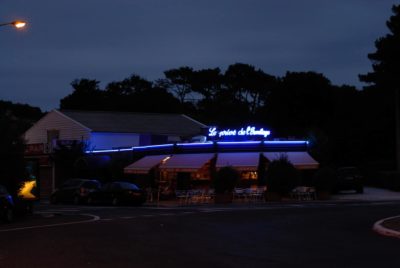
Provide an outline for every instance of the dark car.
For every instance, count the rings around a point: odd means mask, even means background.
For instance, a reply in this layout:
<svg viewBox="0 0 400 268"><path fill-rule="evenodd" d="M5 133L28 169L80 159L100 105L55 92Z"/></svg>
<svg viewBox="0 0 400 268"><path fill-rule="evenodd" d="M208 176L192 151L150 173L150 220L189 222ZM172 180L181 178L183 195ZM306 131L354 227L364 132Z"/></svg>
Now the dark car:
<svg viewBox="0 0 400 268"><path fill-rule="evenodd" d="M101 189L97 191L91 192L88 197L88 204L110 204L114 205L127 204L140 205L144 203L146 199L146 196L144 191L134 184L132 183L120 181L112 182L103 185Z"/></svg>
<svg viewBox="0 0 400 268"><path fill-rule="evenodd" d="M362 177L360 172L359 171L356 167L342 167L344 168L339 168L337 171L337 178L335 186L335 192L338 192L342 190L354 190L358 193L363 193L363 177Z"/></svg>
<svg viewBox="0 0 400 268"><path fill-rule="evenodd" d="M0 185L0 219L6 222L10 222L13 221L14 215L14 208L15 210L14 202L12 197L4 186Z"/></svg>
<svg viewBox="0 0 400 268"><path fill-rule="evenodd" d="M87 198L90 193L98 190L101 186L100 182L96 180L80 179L71 179L66 181L57 189L53 192L50 199L51 203L55 204L61 202L71 202L75 204L78 204L87 202Z"/></svg>

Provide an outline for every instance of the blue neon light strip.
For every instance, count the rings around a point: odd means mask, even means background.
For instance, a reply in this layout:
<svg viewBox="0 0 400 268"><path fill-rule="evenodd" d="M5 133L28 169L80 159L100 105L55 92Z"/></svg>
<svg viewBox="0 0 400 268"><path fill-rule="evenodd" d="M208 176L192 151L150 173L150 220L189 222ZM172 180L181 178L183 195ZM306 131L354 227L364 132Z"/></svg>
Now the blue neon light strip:
<svg viewBox="0 0 400 268"><path fill-rule="evenodd" d="M308 144L308 141L264 141L265 144L275 144L280 145L280 144L284 145L288 145L292 144L295 145Z"/></svg>
<svg viewBox="0 0 400 268"><path fill-rule="evenodd" d="M89 150L84 152L88 154L93 153L111 153L116 152L135 151L157 149L166 149L170 148L171 150L174 146L181 147L194 147L201 148L213 146L216 143L208 142L206 143L188 143L166 144L155 145L143 146L138 146L129 148L113 149ZM307 145L309 141L245 141L231 142L225 141L227 142L216 142L217 145L233 145L231 146L240 145L255 145L259 144L272 145L283 145L287 146L294 145Z"/></svg>
<svg viewBox="0 0 400 268"><path fill-rule="evenodd" d="M249 141L235 142L231 142L225 141L227 142L217 142L217 144L226 145L241 145L256 144L260 144L263 142L261 141Z"/></svg>
<svg viewBox="0 0 400 268"><path fill-rule="evenodd" d="M202 143L178 143L175 145L184 147L199 146L203 146L212 145L215 143L211 142L206 142Z"/></svg>
<svg viewBox="0 0 400 268"><path fill-rule="evenodd" d="M156 145L140 146L132 147L131 151L132 150L136 150L147 149L158 149L171 147L171 148L175 145L173 144L159 144L161 145Z"/></svg>

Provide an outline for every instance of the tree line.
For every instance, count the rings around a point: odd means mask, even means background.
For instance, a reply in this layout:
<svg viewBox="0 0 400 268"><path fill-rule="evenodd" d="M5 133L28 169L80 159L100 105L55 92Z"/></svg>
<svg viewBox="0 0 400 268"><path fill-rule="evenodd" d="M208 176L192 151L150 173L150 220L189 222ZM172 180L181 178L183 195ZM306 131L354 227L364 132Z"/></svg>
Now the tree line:
<svg viewBox="0 0 400 268"><path fill-rule="evenodd" d="M310 140L315 157L323 163L338 165L350 164L355 165L376 159L390 159L393 153L392 138L393 121L390 100L387 95L373 89L357 90L354 86L342 85L334 85L322 74L314 72L288 72L282 77L271 75L249 64L237 63L231 65L223 72L218 68L212 68L196 70L187 66L171 69L164 72L164 78L154 81L150 81L136 74L122 80L109 83L103 89L99 87L100 81L87 79L74 80L71 84L73 92L60 101L60 109L102 110L133 112L185 113L206 124L224 127L238 127L247 124L254 124L271 129L273 138L293 138Z"/></svg>

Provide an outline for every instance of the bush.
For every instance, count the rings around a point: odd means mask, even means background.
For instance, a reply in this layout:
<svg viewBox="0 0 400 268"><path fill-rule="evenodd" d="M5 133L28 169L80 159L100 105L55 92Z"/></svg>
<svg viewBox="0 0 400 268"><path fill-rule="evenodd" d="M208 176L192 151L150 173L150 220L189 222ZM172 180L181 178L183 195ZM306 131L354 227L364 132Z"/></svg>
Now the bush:
<svg viewBox="0 0 400 268"><path fill-rule="evenodd" d="M278 193L282 195L289 193L296 185L298 181L299 177L298 172L289 160L288 160L286 155L282 155L279 159L275 160L270 163L266 172L267 191L270 192Z"/></svg>
<svg viewBox="0 0 400 268"><path fill-rule="evenodd" d="M334 189L335 184L336 180L336 174L334 170L332 168L328 167L323 167L318 169L314 176L314 185L318 193L319 192L329 192L331 193Z"/></svg>
<svg viewBox="0 0 400 268"><path fill-rule="evenodd" d="M219 194L226 193L231 193L235 187L238 181L240 176L237 170L230 166L225 166L227 167L223 167L217 172L216 177L214 180L214 184L215 192Z"/></svg>
<svg viewBox="0 0 400 268"><path fill-rule="evenodd" d="M382 187L393 191L400 191L400 173L396 171L391 171L393 172L381 172L378 177L379 180L381 181Z"/></svg>

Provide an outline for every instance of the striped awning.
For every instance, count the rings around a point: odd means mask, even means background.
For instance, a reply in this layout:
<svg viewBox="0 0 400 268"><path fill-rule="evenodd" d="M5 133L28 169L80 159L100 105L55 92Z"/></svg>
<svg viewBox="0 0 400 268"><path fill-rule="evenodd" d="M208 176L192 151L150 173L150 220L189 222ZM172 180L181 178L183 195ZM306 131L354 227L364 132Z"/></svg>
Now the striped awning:
<svg viewBox="0 0 400 268"><path fill-rule="evenodd" d="M315 160L306 152L263 152L264 156L270 161L273 161L278 159L282 157L282 156L286 156L289 161L298 169L316 169L319 167L319 163Z"/></svg>
<svg viewBox="0 0 400 268"><path fill-rule="evenodd" d="M149 170L153 168L163 162L167 161L170 157L170 155L154 155L150 156L146 156L135 162L124 168L124 173L129 174L145 174L149 172Z"/></svg>
<svg viewBox="0 0 400 268"><path fill-rule="evenodd" d="M216 164L216 168L218 169L227 166L231 166L236 169L239 170L257 170L258 168L260 157L261 152L239 152L235 153L231 152L233 153L218 153Z"/></svg>
<svg viewBox="0 0 400 268"><path fill-rule="evenodd" d="M198 154L180 154L172 155L170 159L160 166L161 171L162 170L176 171L183 172L191 172L196 171L203 167L208 161L214 157L214 154L207 153L201 154L202 153Z"/></svg>

